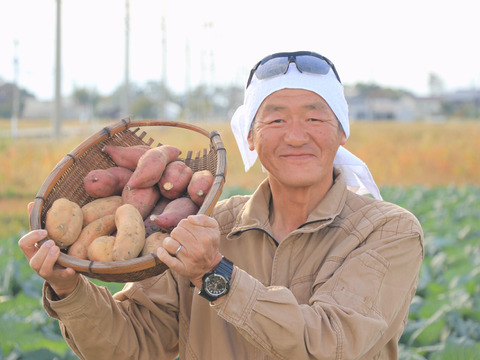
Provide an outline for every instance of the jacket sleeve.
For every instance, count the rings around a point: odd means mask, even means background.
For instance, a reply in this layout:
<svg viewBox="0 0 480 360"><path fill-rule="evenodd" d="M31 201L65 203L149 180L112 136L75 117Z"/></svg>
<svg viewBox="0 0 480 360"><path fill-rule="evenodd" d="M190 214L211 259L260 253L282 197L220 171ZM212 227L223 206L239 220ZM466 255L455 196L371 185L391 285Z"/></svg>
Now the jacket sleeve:
<svg viewBox="0 0 480 360"><path fill-rule="evenodd" d="M371 358L380 352L391 339L398 341L398 334L402 332L408 315L409 306L415 292L419 270L423 256L423 237L420 226L416 224L400 234L379 229L370 236L379 240L366 241L351 252L327 280L319 275L314 283L308 304L299 304L293 294L286 286L265 286L257 280L238 268L230 291L223 302L212 306L222 318L233 324L246 339L264 352L277 359L346 359Z"/></svg>
<svg viewBox="0 0 480 360"><path fill-rule="evenodd" d="M59 319L62 334L73 351L82 359L135 359L174 358L178 352L178 297L175 280L169 270L162 275L133 284L127 284L122 291L112 296L108 289L95 285L82 275L76 289L67 297L58 301L52 301L52 289L45 283L43 300L45 309L50 316ZM142 288L149 288L154 285L163 290L151 298L147 298L144 291L136 291Z"/></svg>

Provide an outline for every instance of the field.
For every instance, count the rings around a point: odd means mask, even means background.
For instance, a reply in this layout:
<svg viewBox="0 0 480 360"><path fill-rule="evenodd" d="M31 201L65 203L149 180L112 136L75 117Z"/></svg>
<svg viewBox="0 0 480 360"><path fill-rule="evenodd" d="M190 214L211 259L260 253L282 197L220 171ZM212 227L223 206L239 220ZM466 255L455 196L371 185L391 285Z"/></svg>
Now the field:
<svg viewBox="0 0 480 360"><path fill-rule="evenodd" d="M480 151L480 122L450 122L439 124L424 123L404 124L388 122L365 123L352 123L352 135L345 146L367 163L382 192L384 199L406 207L418 217L424 227L426 256L421 270L418 290L411 307L409 321L401 342L401 359L478 359L480 351L480 220L480 161L478 155ZM0 219L2 225L0 229L0 359L75 359L60 336L56 322L46 316L40 304L42 280L32 272L17 245L18 238L28 229L26 206L33 198L46 177L55 165L92 131L88 131L60 139L40 138L0 139ZM206 130L219 130L227 151L227 180L222 197L251 191L264 176L259 163L246 175L228 124L222 123L198 123ZM158 135L171 139L173 144L188 147L197 140L166 132ZM106 284L112 292L119 289L122 284ZM0 121L0 130L8 130L8 121ZM74 128L79 124L68 124Z"/></svg>

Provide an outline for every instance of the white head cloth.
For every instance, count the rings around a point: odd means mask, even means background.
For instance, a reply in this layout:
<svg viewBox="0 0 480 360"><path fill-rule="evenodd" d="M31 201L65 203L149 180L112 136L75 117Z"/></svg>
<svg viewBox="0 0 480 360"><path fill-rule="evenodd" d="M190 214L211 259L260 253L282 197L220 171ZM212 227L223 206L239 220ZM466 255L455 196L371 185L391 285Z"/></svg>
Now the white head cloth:
<svg viewBox="0 0 480 360"><path fill-rule="evenodd" d="M231 121L231 126L245 166L245 171L248 171L257 159L257 153L249 149L247 139L251 124L260 106L266 97L275 92L282 89L303 89L311 91L322 97L328 104L341 124L348 139L350 132L348 113L348 106L344 96L343 87L331 69L326 75L319 75L299 72L295 63L291 63L286 74L261 80L253 76L251 83L245 91L244 104L239 107L234 114ZM334 166L340 168L346 180L347 186L353 191L359 194L371 194L378 199L382 199L378 188L366 164L341 145L334 160Z"/></svg>

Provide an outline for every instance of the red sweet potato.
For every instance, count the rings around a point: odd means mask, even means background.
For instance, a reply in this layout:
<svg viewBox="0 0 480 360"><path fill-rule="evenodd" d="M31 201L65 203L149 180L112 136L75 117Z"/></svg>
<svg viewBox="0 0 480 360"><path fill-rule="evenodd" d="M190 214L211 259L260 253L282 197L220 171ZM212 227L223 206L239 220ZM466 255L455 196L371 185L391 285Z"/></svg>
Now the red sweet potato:
<svg viewBox="0 0 480 360"><path fill-rule="evenodd" d="M163 196L168 199L173 199L177 198L181 196L185 193L193 173L193 170L189 167L183 162L179 160L171 162L167 165L159 182L160 191Z"/></svg>
<svg viewBox="0 0 480 360"><path fill-rule="evenodd" d="M125 186L122 193L122 198L123 204L130 204L134 206L140 213L143 219L147 218L147 217L152 211L156 204L160 198L160 192L157 186L147 187L149 188L143 188L133 189Z"/></svg>
<svg viewBox="0 0 480 360"><path fill-rule="evenodd" d="M117 166L124 167L133 171L134 171L141 156L151 148L150 146L146 145L138 145L127 147L111 145L105 145L102 150L104 152L108 154Z"/></svg>
<svg viewBox="0 0 480 360"><path fill-rule="evenodd" d="M161 230L150 218L150 216L147 216L144 221L145 228L147 237L153 233L161 231ZM150 215L160 215L164 210L170 201L171 200L161 197L160 199L155 206Z"/></svg>
<svg viewBox="0 0 480 360"><path fill-rule="evenodd" d="M178 148L168 145L164 145L154 148L152 148L140 157L137 166L128 183L126 184L131 188L143 188L152 186L157 184L159 181L167 164L177 159L181 152Z"/></svg>
<svg viewBox="0 0 480 360"><path fill-rule="evenodd" d="M203 204L205 197L208 193L214 181L214 177L209 170L202 170L194 173L188 186L187 190L188 194L193 201L199 206Z"/></svg>
<svg viewBox="0 0 480 360"><path fill-rule="evenodd" d="M199 208L190 198L186 197L182 197L171 201L165 208L161 215L151 215L150 219L156 224L165 232L171 232L172 229L176 227L181 220L189 216L197 213Z"/></svg>
<svg viewBox="0 0 480 360"><path fill-rule="evenodd" d="M127 168L121 167L112 167L108 169L96 169L89 172L84 179L84 183L85 189L88 195L94 198L102 198L121 194L123 189L133 172Z"/></svg>

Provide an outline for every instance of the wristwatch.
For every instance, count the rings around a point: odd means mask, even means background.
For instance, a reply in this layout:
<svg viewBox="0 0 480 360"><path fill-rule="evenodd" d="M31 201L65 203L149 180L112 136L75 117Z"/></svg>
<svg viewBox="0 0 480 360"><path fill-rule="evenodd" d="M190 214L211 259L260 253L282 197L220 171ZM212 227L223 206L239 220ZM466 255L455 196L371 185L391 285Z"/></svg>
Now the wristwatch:
<svg viewBox="0 0 480 360"><path fill-rule="evenodd" d="M233 262L228 259L223 257L219 264L212 272L206 273L203 277L203 281L202 288L198 294L206 299L211 302L212 302L225 295L229 292L230 286L230 281L232 276L233 268Z"/></svg>

